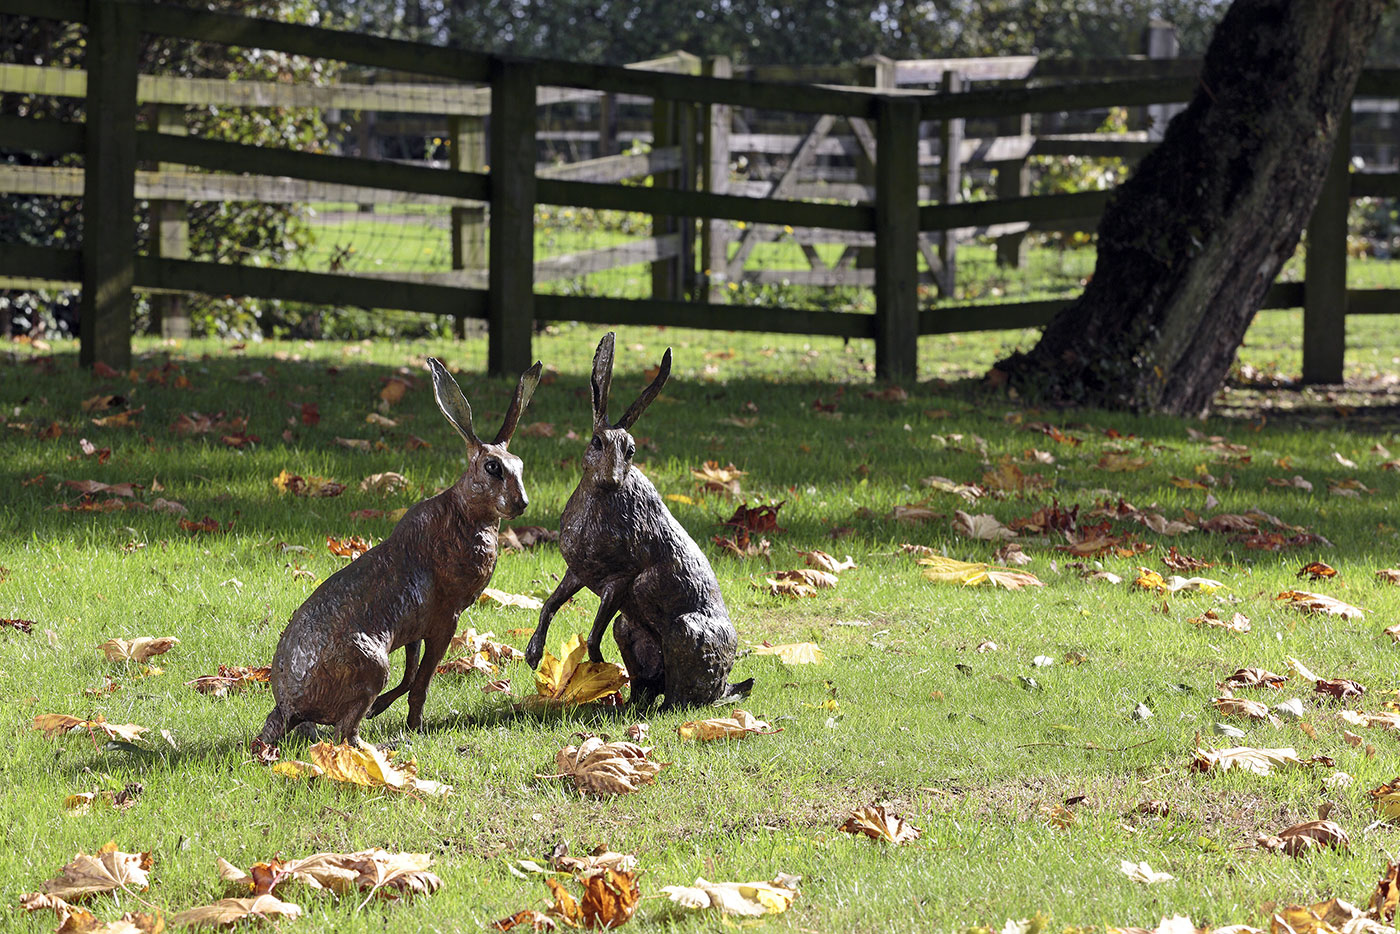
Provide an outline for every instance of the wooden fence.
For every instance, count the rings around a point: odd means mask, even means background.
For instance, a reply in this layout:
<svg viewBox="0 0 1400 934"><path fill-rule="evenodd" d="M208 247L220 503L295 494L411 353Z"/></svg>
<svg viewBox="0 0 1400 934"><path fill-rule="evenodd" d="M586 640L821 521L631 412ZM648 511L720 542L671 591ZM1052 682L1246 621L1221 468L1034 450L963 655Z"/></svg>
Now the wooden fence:
<svg viewBox="0 0 1400 934"><path fill-rule="evenodd" d="M487 321L490 371L509 374L529 366L534 323L555 320L831 335L874 340L877 375L894 380L915 376L919 335L1040 325L1067 301L921 308L920 278L949 291L958 240L975 232L1013 237L1027 230L1068 224L1091 225L1108 200L1106 191L1030 197L1016 171L994 200L958 203L958 172L974 159L1014 167L1033 154L1137 155L1151 142L1140 138L1032 137L1025 116L1114 106L1157 107L1188 100L1196 83L1189 66L1176 61L1065 66L1031 60L957 60L922 64L924 79L857 88L802 81L803 75L729 76L723 60L703 63L681 56L639 68L521 60L128 0L0 0L0 13L87 23L86 73L67 73L65 91L85 98L86 123L0 117L4 149L81 156L82 249L0 243L0 277L82 283L80 361L124 367L129 361L133 290L189 292L416 311ZM449 168L245 145L183 135L183 121L161 119L153 129L137 130L139 102L171 108L214 100L247 107L277 103L286 85L139 76L138 53L142 34L261 48L421 76L423 86L298 88L291 106L437 111L452 120ZM138 197L159 206L204 197L291 200L329 192L388 191L401 200L452 204L455 275L367 277L182 259L177 217L152 210L159 232L150 255L136 254L134 220ZM1345 126L1321 200L1309 226L1306 282L1275 285L1265 307L1304 307L1304 378L1326 382L1340 380L1345 314L1394 313L1400 290L1347 291L1345 238L1349 197L1400 197L1400 173L1352 173ZM533 213L539 204L639 212L654 217L648 250L653 298L635 300L537 293ZM715 300L718 276L743 271L744 249L776 230L843 239L843 282L863 250L857 279L874 287L874 314L726 304ZM651 152L604 157L579 165L537 169L538 105L574 96L629 95L653 99ZM784 173L729 189L734 110L745 108L809 115ZM822 151L839 121L849 129L861 169L841 191L805 189L799 162ZM56 94L49 70L0 65L0 90ZM1400 98L1400 69L1366 71L1357 96ZM1007 131L968 139L966 121L993 121ZM984 80L990 72L1009 84L960 91L963 75ZM172 165L231 175L185 175L180 187L168 187ZM808 281L819 282L832 266L814 264ZM900 84L937 83L938 90L911 89ZM650 186L619 184L645 174ZM1121 76L1077 81L1117 69ZM66 191L79 191L70 171Z"/></svg>

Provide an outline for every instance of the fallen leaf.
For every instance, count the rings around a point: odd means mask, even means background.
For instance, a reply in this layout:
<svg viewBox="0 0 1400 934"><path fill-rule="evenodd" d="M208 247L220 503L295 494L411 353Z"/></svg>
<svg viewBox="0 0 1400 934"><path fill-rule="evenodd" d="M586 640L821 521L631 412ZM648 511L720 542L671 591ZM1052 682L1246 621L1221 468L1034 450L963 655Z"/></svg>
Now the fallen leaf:
<svg viewBox="0 0 1400 934"><path fill-rule="evenodd" d="M1120 863L1120 871L1132 881L1147 885L1159 882L1169 881L1174 878L1171 874L1152 870L1147 862L1135 863L1124 859Z"/></svg>
<svg viewBox="0 0 1400 934"><path fill-rule="evenodd" d="M1019 544L1014 542L1009 542L999 547L993 554L993 560L1000 564L1014 566L1022 566L1031 562L1032 558L1024 552Z"/></svg>
<svg viewBox="0 0 1400 934"><path fill-rule="evenodd" d="M805 642L803 643L755 646L752 651L756 655L773 655L778 657L786 664L821 664L825 662L824 654L816 643Z"/></svg>
<svg viewBox="0 0 1400 934"><path fill-rule="evenodd" d="M398 403L410 387L408 381L398 377L390 377L385 380L379 395L382 400L390 405Z"/></svg>
<svg viewBox="0 0 1400 934"><path fill-rule="evenodd" d="M785 501L774 504L760 505L750 508L745 503L741 503L730 518L720 523L743 529L750 533L778 533L787 531L777 525L778 514Z"/></svg>
<svg viewBox="0 0 1400 934"><path fill-rule="evenodd" d="M507 931L519 926L527 925L532 932L551 932L557 929L559 923L550 915L535 909L523 909L514 915L491 922L486 926L488 930L497 931Z"/></svg>
<svg viewBox="0 0 1400 934"><path fill-rule="evenodd" d="M1391 731L1400 731L1400 712L1390 711L1379 713L1369 713L1341 710L1338 715L1343 721L1355 726L1367 728L1378 728Z"/></svg>
<svg viewBox="0 0 1400 934"><path fill-rule="evenodd" d="M370 475L360 482L361 491L383 496L391 495L406 489L409 485L408 479L401 474L394 472L383 472Z"/></svg>
<svg viewBox="0 0 1400 934"><path fill-rule="evenodd" d="M1028 572L1020 572L992 567L984 563L964 562L937 555L930 555L920 559L918 563L925 568L924 576L933 582L959 583L965 586L975 586L986 583L1012 590L1027 586L1043 586L1043 582Z"/></svg>
<svg viewBox="0 0 1400 934"><path fill-rule="evenodd" d="M499 541L499 546L506 551L515 551L529 549L543 543L554 542L558 541L558 533L540 526L518 526L516 527L503 527L500 532Z"/></svg>
<svg viewBox="0 0 1400 934"><path fill-rule="evenodd" d="M367 453L373 449L370 441L366 439L353 439L349 438L335 437L334 442L339 445L346 448Z"/></svg>
<svg viewBox="0 0 1400 934"><path fill-rule="evenodd" d="M525 659L524 652L509 645L493 641L494 632L477 633L474 628L469 628L463 632L455 635L449 643L448 651L459 651L483 654L488 660L499 663Z"/></svg>
<svg viewBox="0 0 1400 934"><path fill-rule="evenodd" d="M57 877L41 884L43 894L70 902L83 899L89 896L119 890L145 889L149 882L148 874L153 862L150 853L125 853L118 850L114 841L110 841L92 855L79 852L76 857L61 869Z"/></svg>
<svg viewBox="0 0 1400 934"><path fill-rule="evenodd" d="M326 498L338 496L345 491L346 486L333 480L317 476L303 476L291 474L284 469L272 481L275 488L281 493L291 493L295 496L317 498Z"/></svg>
<svg viewBox="0 0 1400 934"><path fill-rule="evenodd" d="M584 887L584 894L579 900L579 912L584 927L610 929L618 927L630 919L641 899L641 895L635 872L621 872L608 867L589 872L577 877Z"/></svg>
<svg viewBox="0 0 1400 934"><path fill-rule="evenodd" d="M356 535L352 535L344 539L339 539L328 535L326 539L327 548L334 555L347 558L353 561L370 550L372 546L364 537Z"/></svg>
<svg viewBox="0 0 1400 934"><path fill-rule="evenodd" d="M1201 616L1188 618L1188 622L1197 626L1218 628L1240 633L1247 633L1251 631L1251 622L1249 618L1238 612L1232 614L1229 619L1224 619L1219 616L1216 610L1212 609L1207 611Z"/></svg>
<svg viewBox="0 0 1400 934"><path fill-rule="evenodd" d="M972 504L985 494L983 488L974 484L964 484L939 476L924 477L920 482L922 486L941 492L949 493L962 497L967 503Z"/></svg>
<svg viewBox="0 0 1400 934"><path fill-rule="evenodd" d="M1186 554L1179 552L1175 546L1170 546L1168 553L1162 557L1163 564L1171 570L1186 571L1201 570L1215 566L1212 563L1197 559Z"/></svg>
<svg viewBox="0 0 1400 934"><path fill-rule="evenodd" d="M96 647L106 655L108 661L122 661L143 662L152 657L166 653L181 641L176 637L139 637L131 640L112 638Z"/></svg>
<svg viewBox="0 0 1400 934"><path fill-rule="evenodd" d="M769 724L756 718L746 710L735 708L729 718L714 718L696 721L688 721L677 727L680 739L708 741L722 739L741 738L754 734L768 735L783 731L782 727L775 729Z"/></svg>
<svg viewBox="0 0 1400 934"><path fill-rule="evenodd" d="M247 873L223 859L218 860L220 876L230 884L245 888L253 895L275 894L285 884L294 883L344 894L356 891L371 892L381 899L394 899L407 894L431 894L441 887L441 879L429 869L433 860L429 854L392 853L377 847L351 853L319 853L301 859L289 860L275 859L254 864Z"/></svg>
<svg viewBox="0 0 1400 934"><path fill-rule="evenodd" d="M1370 913L1384 923L1393 923L1397 908L1400 904L1400 862L1390 862L1386 866L1369 903Z"/></svg>
<svg viewBox="0 0 1400 934"><path fill-rule="evenodd" d="M248 667L219 665L218 675L203 676L184 683L195 688L198 692L216 697L221 697L240 691L253 684L270 683L271 666Z"/></svg>
<svg viewBox="0 0 1400 934"><path fill-rule="evenodd" d="M1309 580L1314 581L1322 579L1335 577L1337 572L1330 566L1322 562L1315 561L1310 563L1299 569L1295 576L1299 578L1308 577Z"/></svg>
<svg viewBox="0 0 1400 934"><path fill-rule="evenodd" d="M713 536L712 541L723 550L729 552L739 558L768 557L770 553L770 541L765 538L752 539L747 531L743 529L737 529L732 538L719 535Z"/></svg>
<svg viewBox="0 0 1400 934"><path fill-rule="evenodd" d="M358 786L420 793L432 796L445 796L452 793L451 786L418 778L416 764L413 759L401 764L393 764L394 752L385 753L373 746L363 743L357 746L319 742L308 749L309 763L302 763L291 760L273 766L274 773L287 777L323 777L329 780Z"/></svg>
<svg viewBox="0 0 1400 934"><path fill-rule="evenodd" d="M66 715L52 714L42 714L34 717L32 723L33 729L43 732L46 738L53 738L61 734L69 734L79 732L102 733L110 740L119 740L133 743L140 740L140 735L148 729L132 724L109 724L100 713L90 721Z"/></svg>
<svg viewBox="0 0 1400 934"><path fill-rule="evenodd" d="M623 667L614 663L584 661L587 647L583 634L575 634L561 646L559 658L546 652L535 673L537 695L527 699L528 703L548 705L585 704L616 694L629 680Z"/></svg>
<svg viewBox="0 0 1400 934"><path fill-rule="evenodd" d="M976 539L997 541L1015 538L1017 534L990 514L981 514L974 516L959 510L954 512L953 530L961 535Z"/></svg>
<svg viewBox="0 0 1400 934"><path fill-rule="evenodd" d="M1141 456L1135 457L1119 452L1110 452L1101 455L1097 463L1098 468L1113 472L1136 471L1144 469L1153 462L1149 459Z"/></svg>
<svg viewBox="0 0 1400 934"><path fill-rule="evenodd" d="M1397 778L1368 791L1374 809L1384 817L1393 820L1400 819L1400 778ZM1360 745L1359 741L1354 745Z"/></svg>
<svg viewBox="0 0 1400 934"><path fill-rule="evenodd" d="M1184 590L1212 592L1224 586L1222 582L1211 579L1199 577L1185 578L1174 575L1165 579L1156 572L1144 567L1138 567L1139 576L1134 582L1135 587L1155 592L1173 594Z"/></svg>
<svg viewBox="0 0 1400 934"><path fill-rule="evenodd" d="M1267 722L1276 728L1281 726L1281 721L1269 711L1268 706L1261 702L1244 698L1228 697L1221 697L1211 700L1212 705L1221 716L1230 717L1237 717L1249 720Z"/></svg>
<svg viewBox="0 0 1400 934"><path fill-rule="evenodd" d="M1279 675L1261 668L1253 667L1239 668L1222 682L1222 686L1245 687L1263 686L1277 689L1282 687L1288 680L1287 676Z"/></svg>
<svg viewBox="0 0 1400 934"><path fill-rule="evenodd" d="M829 554L821 550L805 551L798 550L797 554L803 556L809 567L831 574L838 574L845 570L858 568L849 554L844 561L839 561Z"/></svg>
<svg viewBox="0 0 1400 934"><path fill-rule="evenodd" d="M734 497L741 496L739 479L747 472L737 469L732 462L725 467L720 467L717 461L706 461L701 468L691 470L692 476L700 481L703 489L718 492L722 492Z"/></svg>
<svg viewBox="0 0 1400 934"><path fill-rule="evenodd" d="M587 737L578 745L567 746L556 754L556 768L559 775L542 777L567 777L572 779L580 792L599 794L624 794L638 791L642 787L655 781L655 777L667 765L650 759L651 748L623 741L609 742L600 737Z"/></svg>
<svg viewBox="0 0 1400 934"><path fill-rule="evenodd" d="M482 591L477 603L507 607L515 607L533 610L543 608L543 601L528 595L513 594L493 588L487 587Z"/></svg>
<svg viewBox="0 0 1400 934"><path fill-rule="evenodd" d="M175 927L229 927L248 919L263 920L273 920L280 918L295 920L301 916L302 910L296 905L285 902L271 895L261 895L251 898L226 898L212 904L183 911L170 917L169 924Z"/></svg>
<svg viewBox="0 0 1400 934"><path fill-rule="evenodd" d="M1260 775L1269 775L1274 768L1304 766L1317 762L1327 764L1326 757L1314 757L1308 760L1299 759L1296 750L1291 747L1270 749L1249 747L1234 747L1210 750L1197 746L1192 764L1193 769L1199 771L1226 771L1238 769Z"/></svg>
<svg viewBox="0 0 1400 934"><path fill-rule="evenodd" d="M7 627L15 629L26 634L30 634L36 622L32 620L8 618L4 618L0 620L0 627Z"/></svg>
<svg viewBox="0 0 1400 934"><path fill-rule="evenodd" d="M1364 618L1364 611L1360 608L1326 595L1303 591L1290 591L1279 593L1274 600L1287 601L1288 605L1308 614L1334 615L1342 618L1359 620Z"/></svg>
<svg viewBox="0 0 1400 934"><path fill-rule="evenodd" d="M851 834L863 834L872 839L885 841L897 845L915 841L920 837L921 831L898 816L888 813L884 806L870 805L855 809L850 816L838 829Z"/></svg>
<svg viewBox="0 0 1400 934"><path fill-rule="evenodd" d="M1271 919L1271 934L1385 934L1392 929L1375 923L1366 917L1360 909L1339 898L1334 898L1310 906L1298 905L1279 908Z"/></svg>
<svg viewBox="0 0 1400 934"><path fill-rule="evenodd" d="M797 894L796 884L800 877L781 874L771 882L713 883L698 877L692 886L666 886L661 889L673 902L683 907L696 910L713 909L724 915L754 917L787 911Z"/></svg>

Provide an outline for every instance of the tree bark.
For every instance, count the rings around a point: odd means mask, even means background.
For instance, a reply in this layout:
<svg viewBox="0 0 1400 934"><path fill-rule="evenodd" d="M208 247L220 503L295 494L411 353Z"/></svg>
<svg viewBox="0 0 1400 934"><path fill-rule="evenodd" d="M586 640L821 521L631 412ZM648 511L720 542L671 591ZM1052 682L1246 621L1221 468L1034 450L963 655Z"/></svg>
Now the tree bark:
<svg viewBox="0 0 1400 934"><path fill-rule="evenodd" d="M1052 320L1035 347L996 364L1020 393L1048 402L1195 415L1203 412L1222 385L1250 322L1284 262L1292 255L1321 188L1336 134L1387 0L1235 0L1218 26L1205 57L1199 88L1189 106L1170 123L1163 141L1115 193L1099 225L1096 269L1081 296Z"/></svg>

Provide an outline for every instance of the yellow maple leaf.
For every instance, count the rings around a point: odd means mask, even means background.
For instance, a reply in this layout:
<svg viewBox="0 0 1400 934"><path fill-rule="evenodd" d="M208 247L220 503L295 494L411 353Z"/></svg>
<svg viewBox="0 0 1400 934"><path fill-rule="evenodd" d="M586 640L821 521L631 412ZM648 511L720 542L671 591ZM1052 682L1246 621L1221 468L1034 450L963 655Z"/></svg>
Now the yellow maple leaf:
<svg viewBox="0 0 1400 934"><path fill-rule="evenodd" d="M770 734L783 731L782 727L775 729L765 722L757 719L749 712L736 707L729 718L713 718L696 721L687 721L677 728L681 739L694 739L704 741L744 737L753 734Z"/></svg>
<svg viewBox="0 0 1400 934"><path fill-rule="evenodd" d="M535 703L560 704L586 704L615 693L627 684L628 676L621 666L613 663L584 661L587 649L583 634L577 633L562 645L559 658L546 652L535 674L537 697L530 699Z"/></svg>

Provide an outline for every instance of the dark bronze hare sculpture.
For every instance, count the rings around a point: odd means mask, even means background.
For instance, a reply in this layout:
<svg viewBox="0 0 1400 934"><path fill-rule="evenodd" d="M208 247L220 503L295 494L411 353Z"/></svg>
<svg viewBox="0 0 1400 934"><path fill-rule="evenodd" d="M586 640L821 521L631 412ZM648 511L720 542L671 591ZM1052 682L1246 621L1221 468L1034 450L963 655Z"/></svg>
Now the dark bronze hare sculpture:
<svg viewBox="0 0 1400 934"><path fill-rule="evenodd" d="M259 736L264 743L275 744L289 729L312 724L333 724L341 742L357 743L360 721L380 713L406 692L409 696L408 728L420 729L428 685L456 630L459 614L475 602L490 579L497 561L499 519L519 516L529 504L522 482L522 461L506 449L521 415L539 382L542 366L537 363L522 375L495 441L486 444L474 435L471 408L456 382L437 359L428 360L439 409L466 441L468 462L465 471L450 488L411 507L385 540L325 580L294 614L280 638L272 664L271 683L275 704ZM388 680L390 653L405 647L405 676L397 688L380 695Z"/></svg>
<svg viewBox="0 0 1400 934"><path fill-rule="evenodd" d="M709 704L728 696L748 693L753 679L735 686L726 682L736 656L737 633L728 616L715 576L704 554L668 510L652 483L631 464L636 445L628 431L659 393L670 373L671 350L665 351L658 375L615 425L608 421L607 411L614 354L614 334L608 333L597 347L592 374L593 436L583 457L583 476L562 513L559 541L568 572L542 607L538 625L526 650L526 660L533 668L543 657L549 623L559 608L585 586L601 600L587 643L591 660L602 661L601 639L615 616L614 635L631 678L632 700L645 705L664 695L664 707Z"/></svg>

